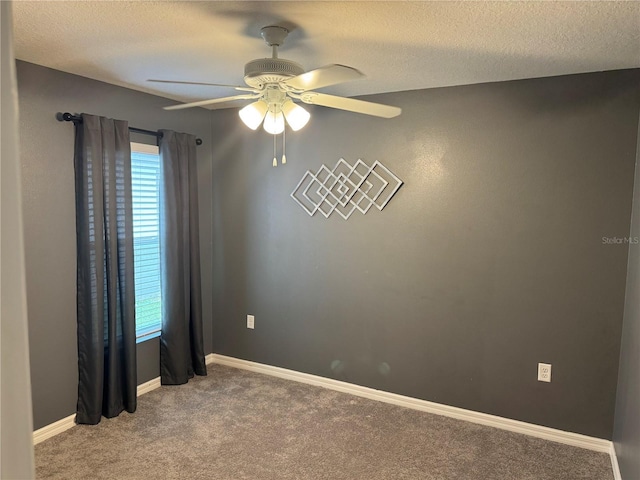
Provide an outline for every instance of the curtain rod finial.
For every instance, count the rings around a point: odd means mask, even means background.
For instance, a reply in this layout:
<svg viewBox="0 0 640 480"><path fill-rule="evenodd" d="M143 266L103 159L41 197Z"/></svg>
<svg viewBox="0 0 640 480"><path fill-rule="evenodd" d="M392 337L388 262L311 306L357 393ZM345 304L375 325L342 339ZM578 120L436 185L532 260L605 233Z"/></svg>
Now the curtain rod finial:
<svg viewBox="0 0 640 480"><path fill-rule="evenodd" d="M68 112L62 113L57 111L56 115L56 119L59 121L69 121L74 122L79 121L82 117L78 117Z"/></svg>

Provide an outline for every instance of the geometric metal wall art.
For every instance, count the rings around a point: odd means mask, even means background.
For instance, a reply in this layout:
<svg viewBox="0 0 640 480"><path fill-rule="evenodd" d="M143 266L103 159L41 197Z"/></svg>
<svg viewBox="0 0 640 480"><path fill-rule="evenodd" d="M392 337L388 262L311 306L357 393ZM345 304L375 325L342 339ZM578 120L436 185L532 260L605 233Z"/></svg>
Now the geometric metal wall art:
<svg viewBox="0 0 640 480"><path fill-rule="evenodd" d="M403 183L396 175L378 161L369 166L363 161L359 159L353 166L341 158L333 169L329 169L326 165L322 165L316 174L308 170L290 195L311 217L318 211L327 219L335 211L346 221L356 209L365 215L373 205L380 211L384 208Z"/></svg>

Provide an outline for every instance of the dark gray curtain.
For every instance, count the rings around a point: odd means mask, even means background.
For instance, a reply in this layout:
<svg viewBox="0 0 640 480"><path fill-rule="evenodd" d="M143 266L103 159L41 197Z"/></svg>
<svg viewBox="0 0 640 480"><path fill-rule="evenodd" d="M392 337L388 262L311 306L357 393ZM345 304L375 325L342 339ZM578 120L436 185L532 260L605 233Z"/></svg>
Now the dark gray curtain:
<svg viewBox="0 0 640 480"><path fill-rule="evenodd" d="M136 352L131 171L131 158L128 122L82 114L82 123L76 124L75 157L77 251L77 317L79 380L76 423L97 424L103 416L114 417L124 410L134 412L136 408Z"/></svg>
<svg viewBox="0 0 640 480"><path fill-rule="evenodd" d="M198 198L196 160L196 136L163 130L159 144L164 186L160 210L161 238L162 326L160 344L161 383L167 385L185 384L194 374L207 375L204 356L201 299Z"/></svg>

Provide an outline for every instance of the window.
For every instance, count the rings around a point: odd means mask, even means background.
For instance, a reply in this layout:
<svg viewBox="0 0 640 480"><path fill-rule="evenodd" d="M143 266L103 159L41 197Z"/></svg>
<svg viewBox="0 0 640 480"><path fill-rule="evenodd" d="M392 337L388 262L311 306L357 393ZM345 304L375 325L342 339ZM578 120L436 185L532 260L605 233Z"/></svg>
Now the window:
<svg viewBox="0 0 640 480"><path fill-rule="evenodd" d="M161 172L158 146L135 143L131 142L132 198L134 247L136 336L139 342L159 335L161 324L161 312L162 300L160 262L160 225L159 221L161 190Z"/></svg>

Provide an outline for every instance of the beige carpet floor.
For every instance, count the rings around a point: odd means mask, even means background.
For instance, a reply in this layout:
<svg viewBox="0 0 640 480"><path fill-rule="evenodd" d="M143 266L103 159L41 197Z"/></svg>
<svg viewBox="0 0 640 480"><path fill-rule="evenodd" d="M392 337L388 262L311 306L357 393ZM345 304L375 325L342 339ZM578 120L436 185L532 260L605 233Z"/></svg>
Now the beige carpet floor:
<svg viewBox="0 0 640 480"><path fill-rule="evenodd" d="M371 480L421 479L500 480L613 480L613 475L608 455L559 444L449 418L403 408L299 383L218 365L209 365L209 376L192 379L186 386L160 388L140 397L137 412L101 422L98 426L77 426L36 446L37 477L43 479L164 479L273 480L358 479Z"/></svg>

